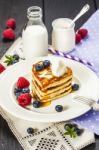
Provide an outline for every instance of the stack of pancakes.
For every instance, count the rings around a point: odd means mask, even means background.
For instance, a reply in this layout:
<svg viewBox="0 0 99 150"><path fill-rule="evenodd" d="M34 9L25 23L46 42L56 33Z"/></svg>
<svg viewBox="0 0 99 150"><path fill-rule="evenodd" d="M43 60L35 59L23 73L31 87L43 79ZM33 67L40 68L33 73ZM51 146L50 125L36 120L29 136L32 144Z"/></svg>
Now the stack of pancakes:
<svg viewBox="0 0 99 150"><path fill-rule="evenodd" d="M40 71L36 71L35 66L36 65L42 63L42 61L41 61L37 63L32 66L32 93L33 97L38 98L36 99L42 102L46 102L51 101L55 99L59 98L68 94L72 91L72 78L73 76L71 68L67 67L66 71L63 76L58 77L54 76L51 69L51 65L48 67Z"/></svg>

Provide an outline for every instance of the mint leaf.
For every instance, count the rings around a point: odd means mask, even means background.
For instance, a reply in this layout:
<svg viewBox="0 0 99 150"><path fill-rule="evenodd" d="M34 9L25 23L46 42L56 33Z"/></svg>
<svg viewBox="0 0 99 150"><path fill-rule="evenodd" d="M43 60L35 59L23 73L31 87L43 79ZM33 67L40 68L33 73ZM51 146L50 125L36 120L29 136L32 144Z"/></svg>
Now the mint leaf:
<svg viewBox="0 0 99 150"><path fill-rule="evenodd" d="M66 132L65 131L64 135L68 135L72 138L78 137L77 136L77 134L74 127L71 127L71 128L68 126L67 125Z"/></svg>
<svg viewBox="0 0 99 150"><path fill-rule="evenodd" d="M5 55L5 59L6 58L4 62L5 63L6 63L8 67L10 65L14 63L12 62L16 59L11 55Z"/></svg>

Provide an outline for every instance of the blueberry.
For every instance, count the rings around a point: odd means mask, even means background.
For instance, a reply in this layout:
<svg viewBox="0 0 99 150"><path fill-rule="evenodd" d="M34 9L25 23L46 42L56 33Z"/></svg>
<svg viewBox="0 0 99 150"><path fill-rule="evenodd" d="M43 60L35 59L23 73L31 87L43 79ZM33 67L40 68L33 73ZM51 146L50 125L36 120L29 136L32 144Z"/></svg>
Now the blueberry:
<svg viewBox="0 0 99 150"><path fill-rule="evenodd" d="M27 129L27 133L29 134L33 134L34 133L34 129L30 127Z"/></svg>
<svg viewBox="0 0 99 150"><path fill-rule="evenodd" d="M33 103L33 107L38 108L41 106L41 105L40 101L34 101Z"/></svg>
<svg viewBox="0 0 99 150"><path fill-rule="evenodd" d="M78 84L74 84L73 83L72 88L73 91L77 91L79 89L79 85Z"/></svg>
<svg viewBox="0 0 99 150"><path fill-rule="evenodd" d="M47 67L50 66L50 61L48 60L44 60L43 63L45 69Z"/></svg>
<svg viewBox="0 0 99 150"><path fill-rule="evenodd" d="M13 60L12 64L14 64L18 62L18 60Z"/></svg>
<svg viewBox="0 0 99 150"><path fill-rule="evenodd" d="M74 124L72 124L74 128L78 128L78 125L73 123Z"/></svg>
<svg viewBox="0 0 99 150"><path fill-rule="evenodd" d="M43 64L37 64L35 67L36 71L40 71L44 69L44 68Z"/></svg>
<svg viewBox="0 0 99 150"><path fill-rule="evenodd" d="M18 98L22 93L22 89L20 88L15 87L14 92L15 96Z"/></svg>
<svg viewBox="0 0 99 150"><path fill-rule="evenodd" d="M56 104L55 109L57 112L61 112L63 110L63 106L59 105L57 105Z"/></svg>
<svg viewBox="0 0 99 150"><path fill-rule="evenodd" d="M67 129L67 127L73 128L71 127L77 128L78 126L79 125L75 124L68 123L64 125L64 129Z"/></svg>
<svg viewBox="0 0 99 150"><path fill-rule="evenodd" d="M15 95L17 98L23 93L21 92L17 92Z"/></svg>
<svg viewBox="0 0 99 150"><path fill-rule="evenodd" d="M21 92L22 92L22 89L20 88L15 87L14 92L14 94Z"/></svg>
<svg viewBox="0 0 99 150"><path fill-rule="evenodd" d="M75 128L75 130L78 136L80 136L83 132L84 130L83 129Z"/></svg>
<svg viewBox="0 0 99 150"><path fill-rule="evenodd" d="M64 128L66 131L68 127L72 128L73 127L72 124L66 124L65 123Z"/></svg>
<svg viewBox="0 0 99 150"><path fill-rule="evenodd" d="M22 91L22 93L30 93L30 89L28 88L23 88Z"/></svg>
<svg viewBox="0 0 99 150"><path fill-rule="evenodd" d="M13 57L14 59L19 61L19 57L20 58L18 54L14 54Z"/></svg>

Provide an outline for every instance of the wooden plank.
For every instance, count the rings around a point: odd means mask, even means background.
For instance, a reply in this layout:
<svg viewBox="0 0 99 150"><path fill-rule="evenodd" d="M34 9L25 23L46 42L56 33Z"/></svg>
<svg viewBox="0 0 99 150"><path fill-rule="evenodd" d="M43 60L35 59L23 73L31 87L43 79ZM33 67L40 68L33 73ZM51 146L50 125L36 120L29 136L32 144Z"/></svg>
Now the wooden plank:
<svg viewBox="0 0 99 150"><path fill-rule="evenodd" d="M64 18L69 18L73 19L80 10L86 3L90 4L90 8L91 7L89 12L86 13L88 14L86 14L76 22L76 29L80 27L83 23L87 21L87 19L92 15L90 14L94 14L92 13L96 11L95 10L94 1L92 0L73 0L75 1L71 0L44 0L45 4L44 3L45 9L45 23L48 29L49 33L50 34L52 30L51 24L54 19L59 18L66 17ZM50 36L50 40L51 42L51 38Z"/></svg>
<svg viewBox="0 0 99 150"><path fill-rule="evenodd" d="M9 128L7 124L0 115L0 150L22 150L22 149L20 145L17 141L12 133Z"/></svg>
<svg viewBox="0 0 99 150"><path fill-rule="evenodd" d="M96 2L97 10L99 7L99 0L93 0Z"/></svg>

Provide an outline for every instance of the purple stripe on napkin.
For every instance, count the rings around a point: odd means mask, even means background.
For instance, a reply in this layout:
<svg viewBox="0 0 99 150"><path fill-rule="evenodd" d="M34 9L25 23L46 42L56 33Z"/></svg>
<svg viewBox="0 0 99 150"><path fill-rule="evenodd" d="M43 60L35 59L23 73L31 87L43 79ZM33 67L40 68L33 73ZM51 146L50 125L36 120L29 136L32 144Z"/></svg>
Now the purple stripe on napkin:
<svg viewBox="0 0 99 150"><path fill-rule="evenodd" d="M85 65L92 66L93 66L93 63L90 62L83 59L79 58L75 56L70 55L56 50L50 49L48 49L49 51L55 55L61 56L65 58L71 59L81 63Z"/></svg>

